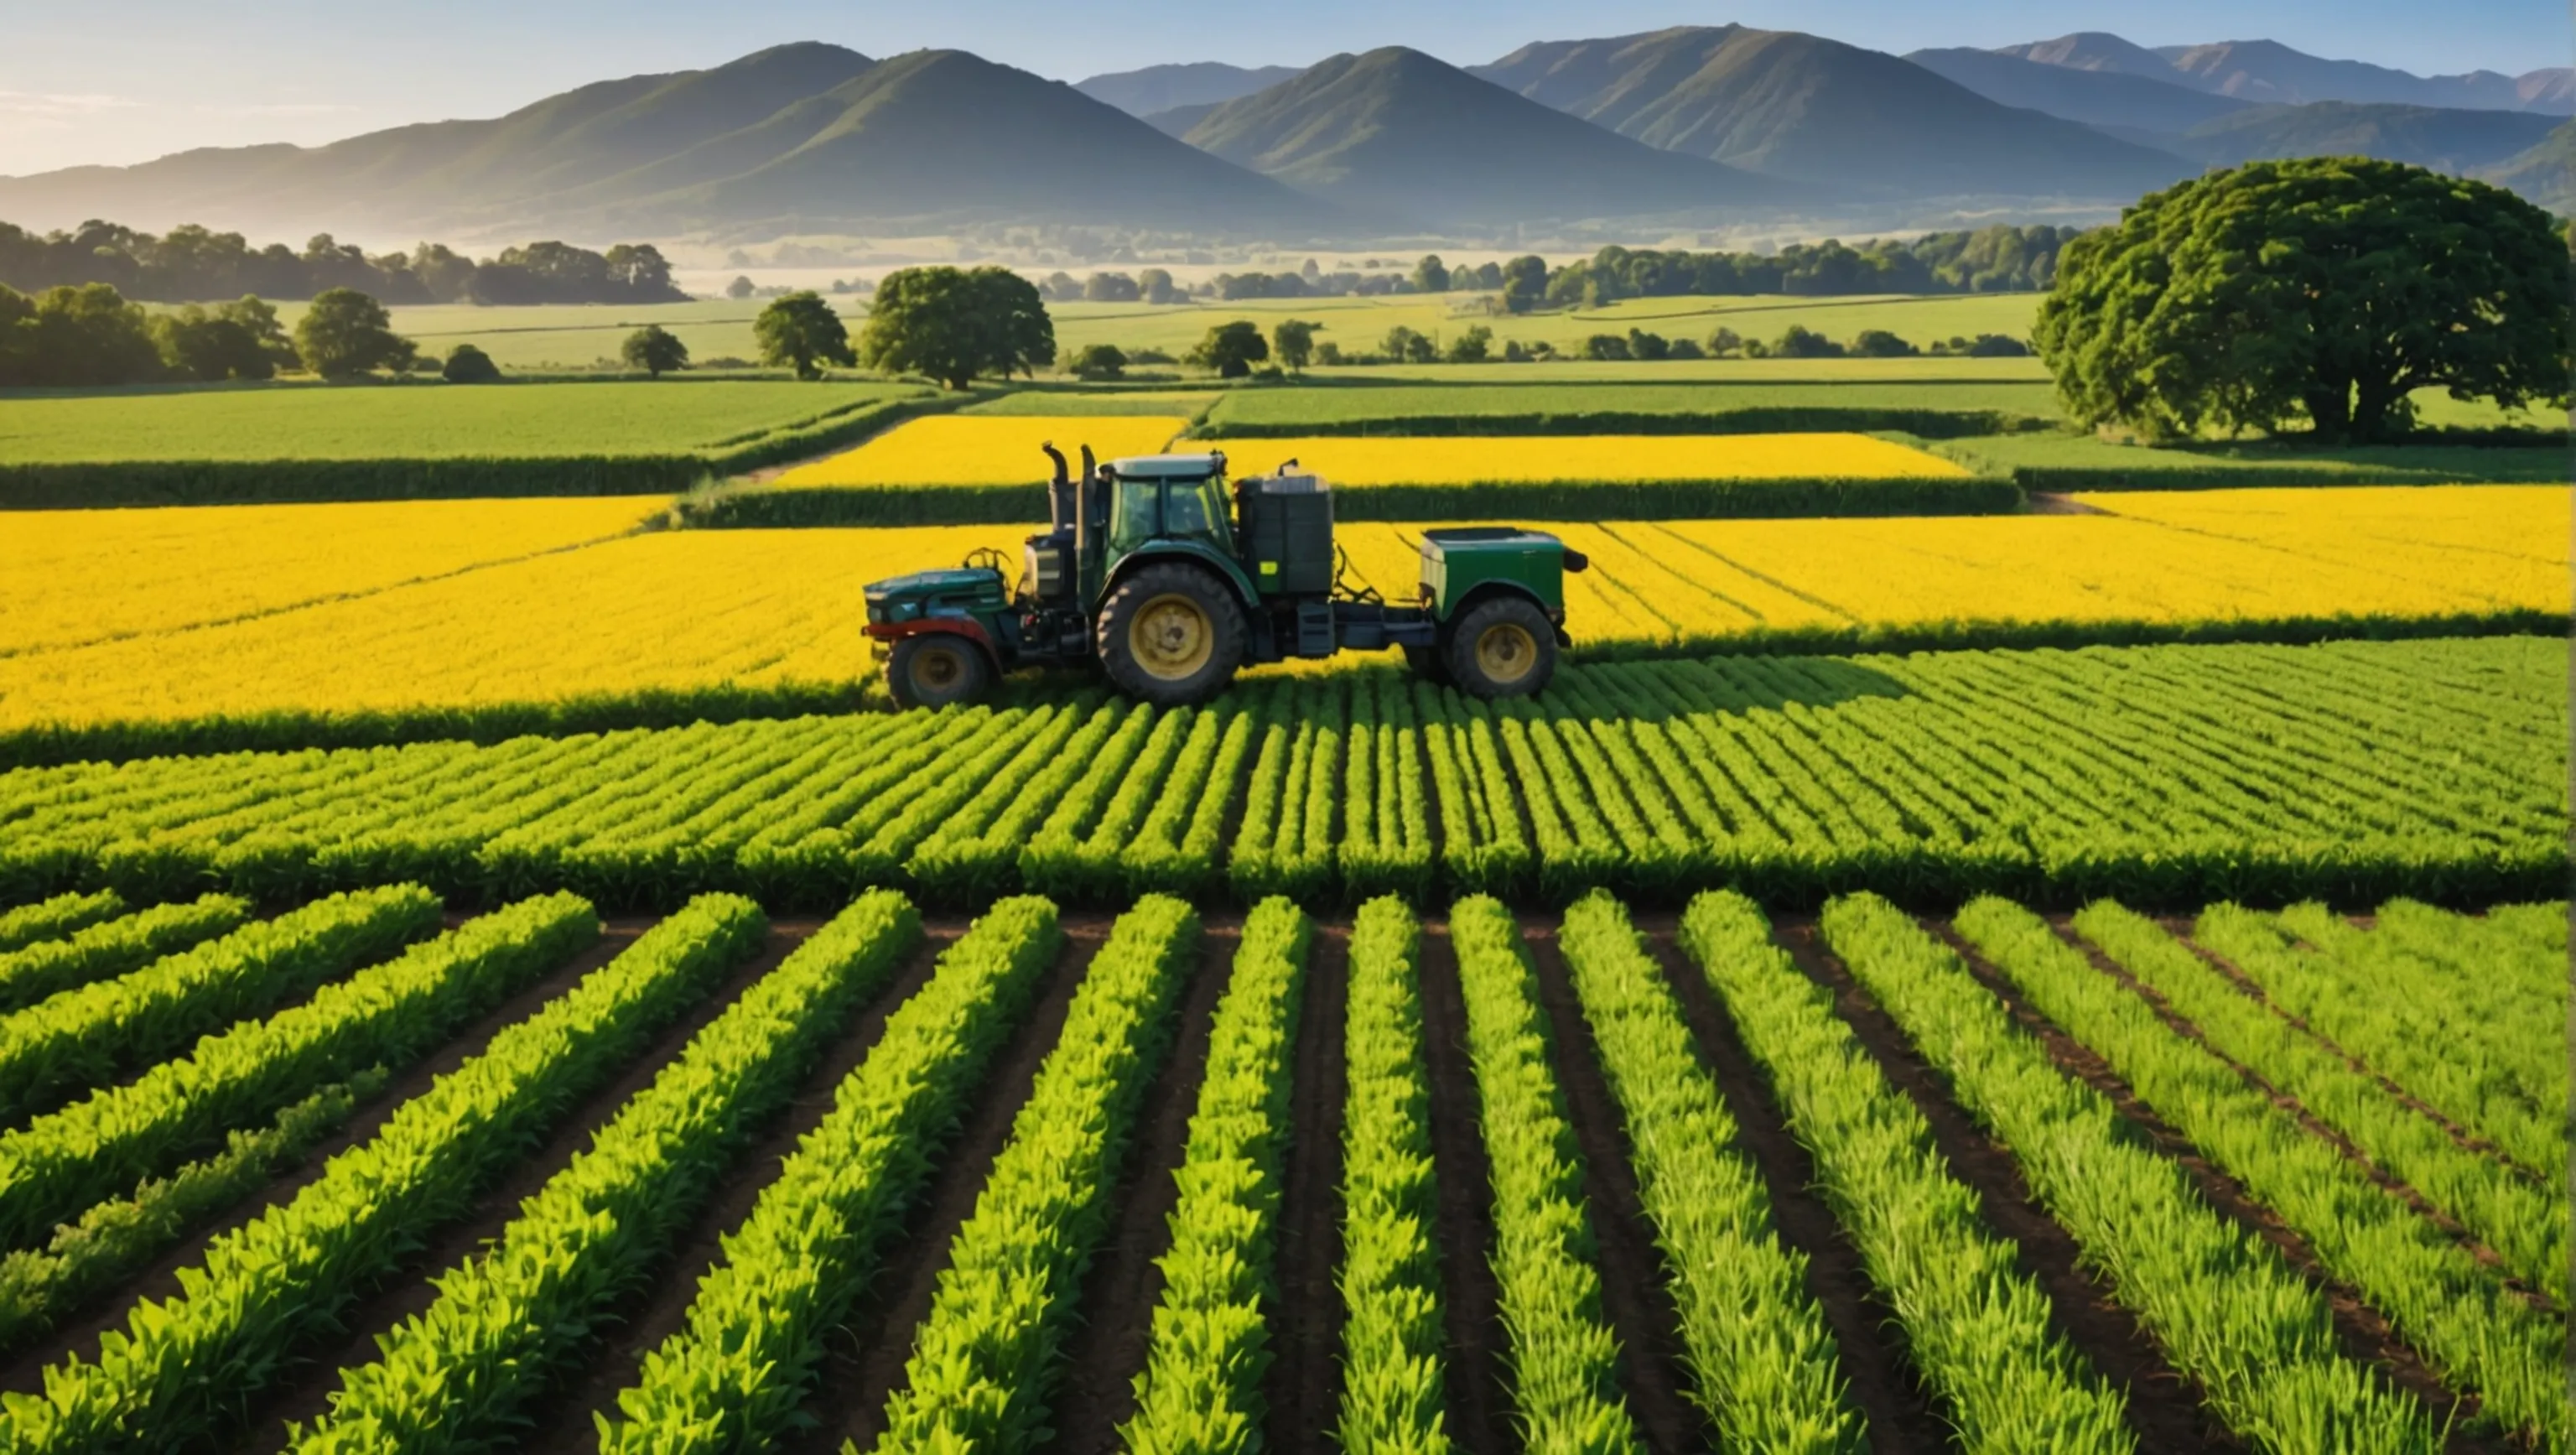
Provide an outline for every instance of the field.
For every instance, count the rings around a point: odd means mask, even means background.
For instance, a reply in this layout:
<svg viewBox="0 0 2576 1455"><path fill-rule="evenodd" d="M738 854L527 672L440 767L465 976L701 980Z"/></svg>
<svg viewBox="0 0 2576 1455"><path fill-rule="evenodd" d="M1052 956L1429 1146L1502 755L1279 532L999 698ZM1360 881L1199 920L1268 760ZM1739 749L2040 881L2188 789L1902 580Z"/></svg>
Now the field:
<svg viewBox="0 0 2576 1455"><path fill-rule="evenodd" d="M1186 417L1147 415L1072 416L991 414L929 417L907 421L855 449L788 470L775 483L781 489L828 487L876 490L1026 485L1047 480L1052 466L1039 447L1052 439L1078 470L1080 446L1090 444L1102 460L1160 452L1190 424Z"/></svg>
<svg viewBox="0 0 2576 1455"><path fill-rule="evenodd" d="M2049 384L1997 377L1780 381L1740 368L1727 380L1602 382L1566 379L1523 383L1519 369L1473 382L1430 384L1343 374L1329 384L1235 390L1219 398L1198 431L1209 437L1342 433L1405 435L1742 431L1773 429L1906 429L1923 434L1991 434L2026 420L2054 420L2057 410Z"/></svg>
<svg viewBox="0 0 2576 1455"><path fill-rule="evenodd" d="M2399 484L2434 485L2463 481L2565 483L2569 467L2564 449L2426 444L2324 448L2246 443L2150 448L2061 433L2028 433L1985 438L1939 440L1930 447L1985 472L2005 474L2036 490L2175 490L2238 486Z"/></svg>
<svg viewBox="0 0 2576 1455"><path fill-rule="evenodd" d="M291 589L322 600L182 631L211 608L189 590L138 579L105 585L69 555L99 517L77 511L16 515L31 558L60 560L64 581L7 588L19 601L64 603L87 591L106 620L170 622L171 627L78 648L44 649L44 636L0 640L0 740L17 752L69 751L85 743L274 743L326 728L338 739L689 720L690 715L793 712L856 702L870 673L860 588L881 576L956 563L977 547L1015 556L1026 526L657 532L440 574L432 559L398 566L335 561ZM2214 492L2087 498L2093 513L1942 519L1560 523L1552 525L1593 564L1565 582L1578 655L2236 638L2287 640L2459 630L2563 630L2570 506L2563 488L2452 487ZM1399 599L1418 581L1415 526L1361 523L1341 532L1358 578ZM327 534L356 506L315 507L288 519Z"/></svg>
<svg viewBox="0 0 2576 1455"><path fill-rule="evenodd" d="M1855 434L1809 433L1700 436L1599 434L1580 438L1488 436L1429 440L1342 436L1264 438L1238 447L1246 463L1268 474L1268 462L1292 459L1357 492L1396 486L1437 487L1465 491L1479 487L1537 484L1703 484L1734 481L1838 479L1959 479L1969 473L1955 463L1889 442Z"/></svg>

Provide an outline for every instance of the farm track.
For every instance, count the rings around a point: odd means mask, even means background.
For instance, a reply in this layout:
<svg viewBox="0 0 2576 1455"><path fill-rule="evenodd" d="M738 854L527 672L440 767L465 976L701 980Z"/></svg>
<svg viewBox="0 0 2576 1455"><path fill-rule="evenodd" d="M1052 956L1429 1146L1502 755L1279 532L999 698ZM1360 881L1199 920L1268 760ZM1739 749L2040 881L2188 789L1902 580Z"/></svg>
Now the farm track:
<svg viewBox="0 0 2576 1455"><path fill-rule="evenodd" d="M2126 1391L2128 1426L2147 1455L2243 1451L2053 1217L2037 1205L2011 1151L1987 1135L1803 917L1775 918L1773 936L1930 1128L1933 1144L2047 1301L2051 1325L2111 1385ZM819 1369L804 1411L817 1422L782 1450L870 1450L950 1254L1114 916L1067 916L1065 944L999 1048ZM1063 1348L1045 1450L1075 1455L1115 1452L1147 1353L1179 1167L1207 1064L1211 1022L1233 973L1241 918L1213 916L1175 1007L1171 1048L1143 1094ZM1944 1448L1949 1416L1917 1371L1896 1313L1881 1296L1724 1002L1682 948L1674 915L1646 912L1635 921L1761 1180L1781 1242L1806 1257L1806 1285L1835 1341L1840 1373L1876 1452ZM1313 938L1289 1080L1289 1118L1269 1300L1265 1444L1283 1455L1329 1455L1340 1391L1341 1141L1347 922L1336 918ZM1644 1447L1656 1455L1705 1448L1715 1436L1694 1392L1654 1226L1644 1215L1621 1112L1558 945L1556 915L1520 915L1556 1075L1581 1159L1606 1323L1620 1343L1619 1385ZM785 1158L968 924L942 916L876 994L853 1010L781 1113L750 1131L704 1212L547 1397L534 1401L517 1449L586 1451L645 1356L681 1325L698 1283ZM1516 1443L1509 1343L1490 1263L1492 1196L1455 957L1444 921L1423 925L1420 972L1444 1339L1445 1425L1462 1455L1504 1455ZM548 1140L345 1315L341 1335L249 1400L240 1449L272 1450L327 1409L343 1369L375 1359L376 1337L432 1304L432 1275L475 1253L706 1025L820 926L788 918L750 958L560 1121ZM2183 1168L2207 1203L2274 1249L2328 1299L2340 1347L2437 1411L2458 1410L2448 1452L2500 1455L2523 1446L2457 1431L2476 1414L2352 1287L2324 1273L2310 1245L2149 1108L2100 1057L2049 1020L1946 921L1922 920L2064 1071L2106 1096L2142 1142ZM334 1154L371 1136L402 1103L640 937L653 919L614 920L601 942L529 986L392 1081L302 1166L160 1258L40 1349L0 1365L0 1388L32 1393L67 1351L92 1360L137 1296L171 1298L212 1239L293 1198ZM2227 1063L2345 1155L2368 1162L2247 1066ZM2086 952L2094 969L2140 994L2186 1036L2194 1028L2104 956Z"/></svg>

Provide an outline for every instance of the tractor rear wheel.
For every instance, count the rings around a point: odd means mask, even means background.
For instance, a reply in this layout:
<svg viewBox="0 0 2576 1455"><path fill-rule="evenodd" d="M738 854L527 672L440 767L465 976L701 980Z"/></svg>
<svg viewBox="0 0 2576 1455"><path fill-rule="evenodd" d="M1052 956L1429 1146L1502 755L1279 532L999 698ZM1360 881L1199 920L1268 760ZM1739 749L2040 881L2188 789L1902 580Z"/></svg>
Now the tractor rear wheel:
<svg viewBox="0 0 2576 1455"><path fill-rule="evenodd" d="M1453 684L1444 651L1438 644L1422 645L1408 645L1401 648L1408 666L1415 675L1435 685L1446 686Z"/></svg>
<svg viewBox="0 0 2576 1455"><path fill-rule="evenodd" d="M888 689L899 708L936 707L974 700L989 686L993 674L983 651L972 641L955 633L941 632L906 637L896 643L886 669Z"/></svg>
<svg viewBox="0 0 2576 1455"><path fill-rule="evenodd" d="M1243 612L1231 589L1207 571L1176 563L1147 566L1122 582L1103 605L1094 627L1097 656L1113 683L1130 696L1165 707L1202 703L1228 685L1244 658L1247 631Z"/></svg>
<svg viewBox="0 0 2576 1455"><path fill-rule="evenodd" d="M1458 689L1483 699L1527 696L1543 690L1551 679L1556 661L1554 626L1535 603L1518 595L1496 596L1468 610L1451 632L1445 655Z"/></svg>

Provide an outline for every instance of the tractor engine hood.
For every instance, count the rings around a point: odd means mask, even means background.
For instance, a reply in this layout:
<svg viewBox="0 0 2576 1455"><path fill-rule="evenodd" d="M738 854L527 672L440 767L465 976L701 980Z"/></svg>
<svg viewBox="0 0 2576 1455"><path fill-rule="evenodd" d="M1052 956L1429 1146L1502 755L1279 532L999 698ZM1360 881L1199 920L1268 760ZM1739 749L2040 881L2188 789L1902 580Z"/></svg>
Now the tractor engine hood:
<svg viewBox="0 0 2576 1455"><path fill-rule="evenodd" d="M1005 605L1005 585L1000 572L989 568L971 567L927 570L869 583L864 589L867 618L871 624L890 624L938 615L961 616Z"/></svg>

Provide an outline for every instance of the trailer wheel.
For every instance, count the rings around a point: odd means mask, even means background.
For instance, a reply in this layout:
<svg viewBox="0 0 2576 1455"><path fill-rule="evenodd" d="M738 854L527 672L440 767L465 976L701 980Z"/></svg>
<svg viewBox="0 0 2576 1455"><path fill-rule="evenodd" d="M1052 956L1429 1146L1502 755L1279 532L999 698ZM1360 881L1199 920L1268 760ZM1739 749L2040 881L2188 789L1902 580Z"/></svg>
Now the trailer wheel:
<svg viewBox="0 0 2576 1455"><path fill-rule="evenodd" d="M940 707L976 699L988 688L993 674L983 652L970 640L952 633L940 632L905 637L895 645L886 669L888 688L898 707Z"/></svg>
<svg viewBox="0 0 2576 1455"><path fill-rule="evenodd" d="M1449 638L1445 655L1456 685L1468 694L1486 699L1526 696L1542 690L1551 680L1557 656L1553 625L1535 603L1518 595L1497 596L1470 609L1457 623Z"/></svg>
<svg viewBox="0 0 2576 1455"><path fill-rule="evenodd" d="M1127 695L1165 707L1195 704L1214 696L1230 682L1245 655L1246 626L1242 609L1229 588L1206 571L1182 564L1149 565L1120 583L1103 606L1095 627L1096 654L1113 683Z"/></svg>

